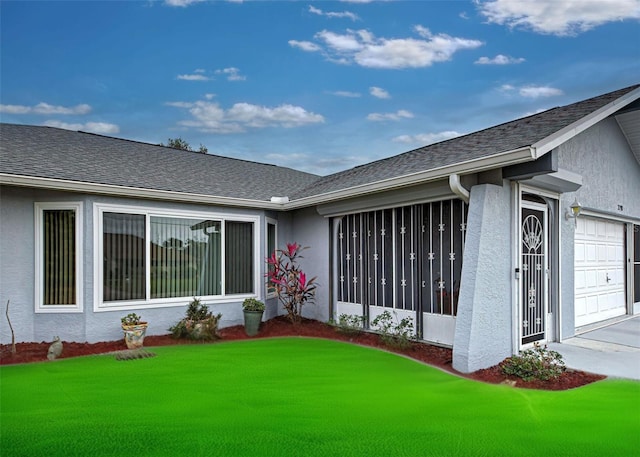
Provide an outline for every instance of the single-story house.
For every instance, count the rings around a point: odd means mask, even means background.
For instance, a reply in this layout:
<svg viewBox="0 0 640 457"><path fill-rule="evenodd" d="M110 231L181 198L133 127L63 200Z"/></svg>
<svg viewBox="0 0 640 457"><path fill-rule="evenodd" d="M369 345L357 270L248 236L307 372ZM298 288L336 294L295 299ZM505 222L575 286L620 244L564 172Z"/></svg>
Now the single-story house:
<svg viewBox="0 0 640 457"><path fill-rule="evenodd" d="M265 258L276 248L293 241L308 247L301 266L320 283L314 306L305 307L305 316L323 321L345 314L365 316L367 324L387 309L399 319L411 316L418 339L453 348L453 367L465 373L490 366L536 342L562 341L596 324L640 312L640 84L322 177L286 168L92 134L38 126L1 124L0 135L0 303L10 302L9 314L17 341L49 341L56 335L66 341L93 341L121 339L120 317L132 311L150 322L148 334L163 334L183 316L187 304L195 295L222 316L221 327L242 323L242 299L255 296L267 303L266 319L284 313L265 282ZM8 321L0 321L1 343L11 342Z"/></svg>

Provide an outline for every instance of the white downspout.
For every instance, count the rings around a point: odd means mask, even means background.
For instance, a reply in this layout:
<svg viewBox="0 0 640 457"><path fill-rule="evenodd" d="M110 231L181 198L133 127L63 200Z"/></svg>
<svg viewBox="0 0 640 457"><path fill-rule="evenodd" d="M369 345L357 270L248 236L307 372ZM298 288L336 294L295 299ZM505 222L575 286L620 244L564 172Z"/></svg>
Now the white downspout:
<svg viewBox="0 0 640 457"><path fill-rule="evenodd" d="M468 204L469 202L470 193L467 189L462 186L459 175L454 173L454 174L449 175L449 185L453 193L456 195L466 203Z"/></svg>

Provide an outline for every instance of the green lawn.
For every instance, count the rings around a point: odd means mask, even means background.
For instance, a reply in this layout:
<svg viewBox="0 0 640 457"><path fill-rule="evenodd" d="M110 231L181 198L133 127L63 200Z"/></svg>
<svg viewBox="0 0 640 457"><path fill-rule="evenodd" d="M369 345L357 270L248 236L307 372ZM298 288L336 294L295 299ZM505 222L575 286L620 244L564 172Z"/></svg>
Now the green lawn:
<svg viewBox="0 0 640 457"><path fill-rule="evenodd" d="M397 355L334 341L299 338L281 338L153 348L156 358L117 362L112 354L1 368L0 455L7 456L225 456L602 456L635 456L640 446L640 382L618 380L604 381L573 390L557 392L526 390L480 383L459 378Z"/></svg>

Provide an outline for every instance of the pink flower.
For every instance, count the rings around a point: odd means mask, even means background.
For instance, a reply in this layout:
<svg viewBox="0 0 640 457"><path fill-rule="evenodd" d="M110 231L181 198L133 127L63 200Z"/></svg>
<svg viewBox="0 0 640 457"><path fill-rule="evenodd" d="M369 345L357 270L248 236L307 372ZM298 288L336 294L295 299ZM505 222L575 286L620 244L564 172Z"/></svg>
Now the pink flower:
<svg viewBox="0 0 640 457"><path fill-rule="evenodd" d="M271 256L267 258L267 263L271 265L275 265L278 263L278 259L275 251L274 251Z"/></svg>
<svg viewBox="0 0 640 457"><path fill-rule="evenodd" d="M299 281L301 288L303 288L304 290L306 283L306 275L304 272L300 272L299 277Z"/></svg>
<svg viewBox="0 0 640 457"><path fill-rule="evenodd" d="M293 257L298 249L299 249L299 245L298 244L294 242L295 243L287 243L287 245L288 253L289 257Z"/></svg>

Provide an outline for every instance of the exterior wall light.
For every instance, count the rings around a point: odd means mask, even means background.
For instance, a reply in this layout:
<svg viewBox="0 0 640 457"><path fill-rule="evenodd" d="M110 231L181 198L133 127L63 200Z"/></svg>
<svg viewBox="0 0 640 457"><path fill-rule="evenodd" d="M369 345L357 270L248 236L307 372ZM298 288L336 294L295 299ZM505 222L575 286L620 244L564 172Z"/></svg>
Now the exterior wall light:
<svg viewBox="0 0 640 457"><path fill-rule="evenodd" d="M575 197L574 201L567 210L565 214L565 220L574 219L575 224L577 225L577 219L581 212L582 207L580 203L578 201Z"/></svg>

